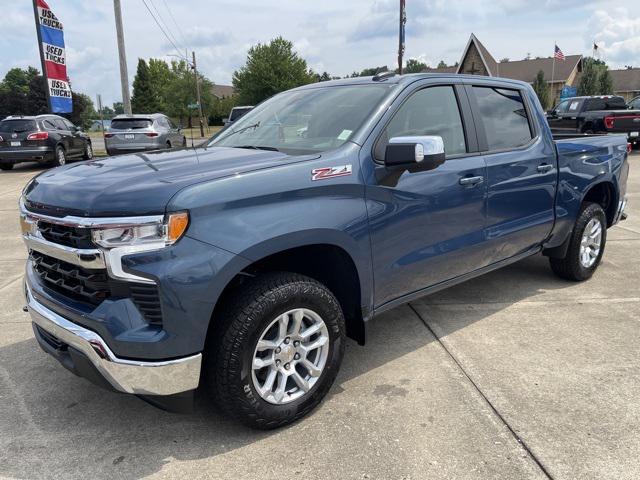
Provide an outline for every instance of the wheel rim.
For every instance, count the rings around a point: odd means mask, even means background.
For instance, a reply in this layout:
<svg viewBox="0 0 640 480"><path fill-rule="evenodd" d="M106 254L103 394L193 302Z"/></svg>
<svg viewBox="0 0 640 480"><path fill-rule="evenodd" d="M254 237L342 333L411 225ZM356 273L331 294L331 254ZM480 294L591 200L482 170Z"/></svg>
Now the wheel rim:
<svg viewBox="0 0 640 480"><path fill-rule="evenodd" d="M254 387L261 398L270 403L279 405L288 403L300 398L312 389L320 377L326 365L329 351L329 333L324 321L316 312L302 307L285 312L272 321L259 338L252 359L252 378Z"/></svg>
<svg viewBox="0 0 640 480"><path fill-rule="evenodd" d="M87 144L86 151L86 152L88 159L91 159L93 156L92 150L92 146L89 144Z"/></svg>
<svg viewBox="0 0 640 480"><path fill-rule="evenodd" d="M64 151L62 148L58 149L58 154L57 156L59 165L63 165L66 163L66 159Z"/></svg>
<svg viewBox="0 0 640 480"><path fill-rule="evenodd" d="M598 258L601 249L602 233L602 224L600 220L596 218L592 218L587 224L583 232L580 248L580 262L583 267L588 268L592 267Z"/></svg>

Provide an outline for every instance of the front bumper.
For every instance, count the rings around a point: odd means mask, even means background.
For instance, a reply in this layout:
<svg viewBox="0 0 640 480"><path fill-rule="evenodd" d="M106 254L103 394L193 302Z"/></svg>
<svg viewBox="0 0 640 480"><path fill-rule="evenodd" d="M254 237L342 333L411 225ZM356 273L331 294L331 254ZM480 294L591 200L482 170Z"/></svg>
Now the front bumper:
<svg viewBox="0 0 640 480"><path fill-rule="evenodd" d="M86 358L93 368L74 368L74 372L95 382L95 378L91 378L96 372L114 390L130 394L160 396L172 395L193 390L198 387L202 360L201 353L181 358L154 362L124 359L116 356L101 337L94 332L72 322L49 309L35 299L30 290L29 286L25 283L25 293L29 312L35 327L36 337L45 350L55 356L62 364L68 358L62 353L69 352L70 357ZM40 335L38 328L42 330L47 335Z"/></svg>

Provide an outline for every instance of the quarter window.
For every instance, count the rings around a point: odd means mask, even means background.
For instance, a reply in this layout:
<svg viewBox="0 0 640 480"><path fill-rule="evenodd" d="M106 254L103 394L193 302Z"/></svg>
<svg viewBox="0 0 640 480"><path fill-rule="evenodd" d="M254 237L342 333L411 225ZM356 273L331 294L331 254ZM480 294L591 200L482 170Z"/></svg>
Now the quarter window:
<svg viewBox="0 0 640 480"><path fill-rule="evenodd" d="M492 87L473 87L479 109L479 113L483 123L489 150L497 150L515 148L525 145L530 142L533 137L524 102L519 91Z"/></svg>
<svg viewBox="0 0 640 480"><path fill-rule="evenodd" d="M386 146L391 138L402 136L441 136L445 146L445 152L447 156L466 153L466 144L463 125L455 93L452 86L436 86L419 90L403 103L385 129L375 148L375 157L380 160L384 160Z"/></svg>

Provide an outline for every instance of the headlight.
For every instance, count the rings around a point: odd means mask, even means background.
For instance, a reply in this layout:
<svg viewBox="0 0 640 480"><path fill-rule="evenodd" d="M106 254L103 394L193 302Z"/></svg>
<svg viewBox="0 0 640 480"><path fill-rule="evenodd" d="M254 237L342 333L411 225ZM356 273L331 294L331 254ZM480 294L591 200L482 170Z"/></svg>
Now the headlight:
<svg viewBox="0 0 640 480"><path fill-rule="evenodd" d="M161 248L165 246L174 244L182 237L187 228L189 220L187 212L185 212L167 214L164 222L160 222L145 224L115 226L110 228L101 228L92 230L92 237L94 242L103 247L108 249L126 246L131 246L146 245L152 248L156 247Z"/></svg>

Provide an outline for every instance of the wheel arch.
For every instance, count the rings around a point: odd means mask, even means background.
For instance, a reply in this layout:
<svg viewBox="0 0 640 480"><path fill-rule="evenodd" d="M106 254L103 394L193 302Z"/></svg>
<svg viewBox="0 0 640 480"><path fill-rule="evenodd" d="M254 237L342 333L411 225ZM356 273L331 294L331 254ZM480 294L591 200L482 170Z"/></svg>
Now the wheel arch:
<svg viewBox="0 0 640 480"><path fill-rule="evenodd" d="M586 202L596 203L600 205L605 212L607 219L607 227L611 227L614 221L617 209L619 193L614 182L607 180L592 184L586 191L582 200L582 205Z"/></svg>
<svg viewBox="0 0 640 480"><path fill-rule="evenodd" d="M345 317L347 336L355 340L360 344L364 344L366 339L365 319L369 309L363 307L363 284L360 272L352 255L344 247L330 243L312 243L271 251L247 264L228 281L215 303L208 331L212 331L218 323L216 317L229 297L237 291L247 279L269 272L281 271L302 274L314 279L325 285L335 295L343 310Z"/></svg>

